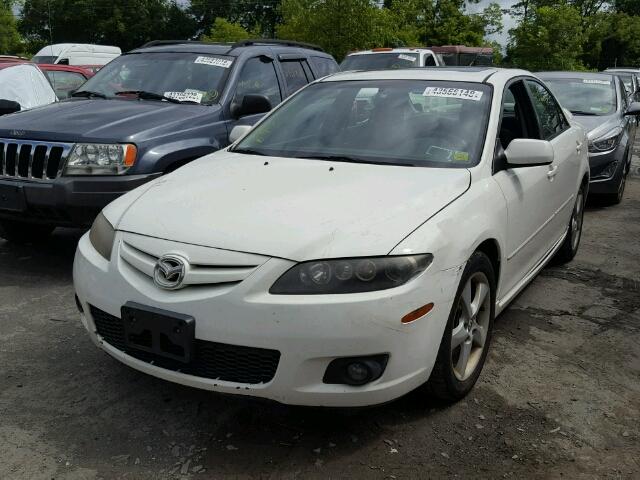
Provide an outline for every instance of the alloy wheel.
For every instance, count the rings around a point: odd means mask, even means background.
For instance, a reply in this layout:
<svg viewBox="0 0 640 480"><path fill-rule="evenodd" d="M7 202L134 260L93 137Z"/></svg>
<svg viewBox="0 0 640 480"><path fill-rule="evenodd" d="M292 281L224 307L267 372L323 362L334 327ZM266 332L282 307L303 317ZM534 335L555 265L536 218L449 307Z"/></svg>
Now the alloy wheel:
<svg viewBox="0 0 640 480"><path fill-rule="evenodd" d="M577 250L580 240L583 222L584 196L582 188L578 193L571 220L571 234L572 248L575 252Z"/></svg>
<svg viewBox="0 0 640 480"><path fill-rule="evenodd" d="M461 382L472 376L481 361L485 347L490 320L491 310L490 306L491 298L489 281L484 273L476 272L467 281L458 300L451 341L451 361L454 374Z"/></svg>

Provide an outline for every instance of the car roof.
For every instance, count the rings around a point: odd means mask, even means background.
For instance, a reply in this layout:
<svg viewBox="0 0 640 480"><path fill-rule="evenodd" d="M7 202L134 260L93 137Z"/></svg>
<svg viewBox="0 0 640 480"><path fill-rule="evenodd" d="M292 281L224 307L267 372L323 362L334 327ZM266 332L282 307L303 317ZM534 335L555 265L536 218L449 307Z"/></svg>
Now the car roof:
<svg viewBox="0 0 640 480"><path fill-rule="evenodd" d="M612 81L613 79L613 74L609 73L593 72L562 71L548 71L546 72L536 72L536 75L542 79L565 78L593 79L607 80Z"/></svg>
<svg viewBox="0 0 640 480"><path fill-rule="evenodd" d="M63 71L79 73L89 77L93 76L94 72L86 68L81 67L77 66L72 66L60 64L38 64L38 66L41 70L54 71Z"/></svg>
<svg viewBox="0 0 640 480"><path fill-rule="evenodd" d="M609 68L605 69L605 72L622 73L640 73L640 68L635 68L627 67L629 68L622 67L620 68Z"/></svg>
<svg viewBox="0 0 640 480"><path fill-rule="evenodd" d="M377 80L441 80L460 81L476 83L497 83L488 81L491 77L495 76L498 81L503 82L511 78L518 76L532 76L531 73L523 70L509 69L503 69L492 67L427 67L425 68L417 68L390 70L364 71L350 71L337 73L325 78L323 81Z"/></svg>
<svg viewBox="0 0 640 480"><path fill-rule="evenodd" d="M195 41L152 41L127 53L168 52L203 53L207 54L237 56L248 49L263 48L273 49L277 54L279 51L291 53L311 53L316 56L331 57L319 47L308 43L278 40L259 39L255 40L246 40L233 43L214 43Z"/></svg>

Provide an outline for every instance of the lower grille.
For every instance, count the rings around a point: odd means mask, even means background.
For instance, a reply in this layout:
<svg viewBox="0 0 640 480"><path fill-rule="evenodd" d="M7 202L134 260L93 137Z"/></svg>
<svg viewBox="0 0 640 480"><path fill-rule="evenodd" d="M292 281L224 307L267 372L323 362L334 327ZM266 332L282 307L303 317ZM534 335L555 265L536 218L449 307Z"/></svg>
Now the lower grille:
<svg viewBox="0 0 640 480"><path fill-rule="evenodd" d="M55 179L63 169L66 159L72 148L71 144L34 141L0 138L0 176L30 179Z"/></svg>
<svg viewBox="0 0 640 480"><path fill-rule="evenodd" d="M95 307L91 306L90 311L96 327L97 333L109 344L133 357L166 369L199 377L239 383L252 384L266 383L272 380L279 364L280 352L275 350L225 344L195 339L193 360L189 364L185 364L161 357L151 353L130 349L125 346L124 328L122 320Z"/></svg>

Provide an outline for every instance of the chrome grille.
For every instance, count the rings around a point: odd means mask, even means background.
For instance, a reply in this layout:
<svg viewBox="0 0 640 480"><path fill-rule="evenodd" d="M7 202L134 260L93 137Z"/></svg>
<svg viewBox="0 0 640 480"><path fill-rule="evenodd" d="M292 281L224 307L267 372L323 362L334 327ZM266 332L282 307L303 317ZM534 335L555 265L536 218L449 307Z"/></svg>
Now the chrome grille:
<svg viewBox="0 0 640 480"><path fill-rule="evenodd" d="M0 138L0 177L6 177L47 180L56 178L61 175L64 166L73 144L10 139Z"/></svg>

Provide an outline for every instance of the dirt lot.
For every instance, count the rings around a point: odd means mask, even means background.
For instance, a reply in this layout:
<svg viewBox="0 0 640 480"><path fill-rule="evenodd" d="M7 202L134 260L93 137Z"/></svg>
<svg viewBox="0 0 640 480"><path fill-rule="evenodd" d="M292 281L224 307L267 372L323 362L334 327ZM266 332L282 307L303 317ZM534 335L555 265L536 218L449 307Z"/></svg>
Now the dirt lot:
<svg viewBox="0 0 640 480"><path fill-rule="evenodd" d="M217 395L164 382L129 369L96 349L82 330L74 304L70 269L79 232L61 230L45 247L14 247L0 241L0 479L189 478L438 478L640 478L640 160L637 156L623 204L612 208L590 207L586 215L583 242L578 258L566 268L547 268L497 321L492 352L479 383L466 401L447 407L430 403L415 394L383 407L352 411L293 408L253 400Z"/></svg>

